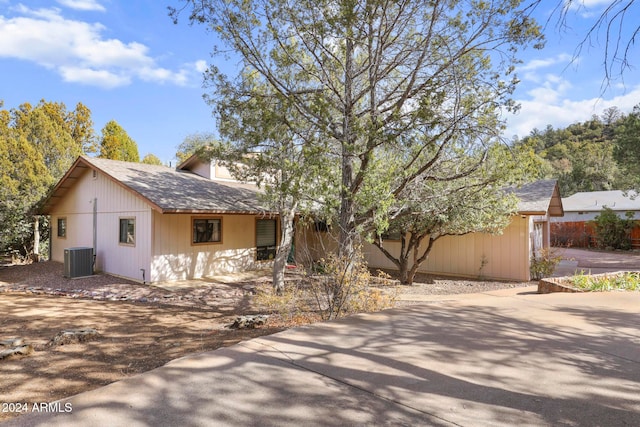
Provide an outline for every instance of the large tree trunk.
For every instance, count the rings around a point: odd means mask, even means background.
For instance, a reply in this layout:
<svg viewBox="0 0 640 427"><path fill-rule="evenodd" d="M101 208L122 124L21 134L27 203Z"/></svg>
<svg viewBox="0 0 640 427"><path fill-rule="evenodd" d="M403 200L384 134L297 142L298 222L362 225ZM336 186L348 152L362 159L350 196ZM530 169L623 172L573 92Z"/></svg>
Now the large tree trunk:
<svg viewBox="0 0 640 427"><path fill-rule="evenodd" d="M282 294L285 289L285 274L288 256L291 250L294 233L294 225L295 211L297 206L295 203L294 206L286 210L283 209L280 213L281 233L281 239L276 254L274 262L272 276L274 291L278 294Z"/></svg>
<svg viewBox="0 0 640 427"><path fill-rule="evenodd" d="M430 253L434 243L439 237L432 237L430 234L416 235L409 233L408 243L404 234L401 238L401 246L400 253L397 257L392 254L385 248L381 239L374 240L374 244L398 269L399 279L402 285L412 285L417 271L420 267L427 259ZM429 239L427 247L421 255L419 251L421 243L429 235ZM412 264L409 261L412 254L413 256Z"/></svg>
<svg viewBox="0 0 640 427"><path fill-rule="evenodd" d="M425 236L418 239L413 249L414 258L413 263L407 274L407 280L406 284L412 285L414 280L418 269L427 259L430 253L434 243L438 237L434 238L429 235L429 238L427 246L421 256L419 253L420 245Z"/></svg>
<svg viewBox="0 0 640 427"><path fill-rule="evenodd" d="M349 36L346 40L344 87L343 125L341 147L341 200L339 216L339 246L338 253L341 258L352 260L356 250L357 236L355 220L355 206L353 198L354 170L354 151L356 136L353 128L354 124L352 91L353 79L353 42Z"/></svg>

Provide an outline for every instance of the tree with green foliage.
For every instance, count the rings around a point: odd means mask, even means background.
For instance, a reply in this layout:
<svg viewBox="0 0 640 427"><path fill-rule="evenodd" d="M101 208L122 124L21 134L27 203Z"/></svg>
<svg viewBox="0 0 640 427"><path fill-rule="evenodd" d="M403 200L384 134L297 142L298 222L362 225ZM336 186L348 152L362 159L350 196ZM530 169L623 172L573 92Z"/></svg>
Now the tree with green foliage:
<svg viewBox="0 0 640 427"><path fill-rule="evenodd" d="M625 190L633 188L640 189L640 104L635 106L630 114L621 118L615 131L615 143L614 156L620 166L622 171L621 188Z"/></svg>
<svg viewBox="0 0 640 427"><path fill-rule="evenodd" d="M624 184L624 175L620 167L621 159L615 157L617 129L620 125L621 115L616 109L610 109L604 113L602 118L595 116L585 122L575 123L563 129L555 129L549 125L543 132L535 129L526 137L514 144L532 147L539 156L544 159L544 165L541 171L546 177L558 179L560 190L564 197L582 191L604 191L619 188Z"/></svg>
<svg viewBox="0 0 640 427"><path fill-rule="evenodd" d="M436 241L445 236L462 235L478 232L498 234L509 224L517 210L518 200L508 186L519 184L535 175L540 162L532 150L522 149L513 152L499 143L491 147L489 160L482 162L476 157L465 154L451 157L449 163L442 165L444 176L454 176L455 170L468 172L458 178L439 181L428 177L409 186L399 199L402 204L393 207L395 218L391 221L389 231L400 240L400 250L397 254L388 248L387 234L379 233L373 238L373 243L398 269L401 284L411 285L420 265L426 262Z"/></svg>
<svg viewBox="0 0 640 427"><path fill-rule="evenodd" d="M0 110L0 221L3 225L0 235L0 250L14 249L20 251L23 256L39 253L40 234L45 238L48 233L48 225L35 214L37 204L46 194L51 187L66 171L77 157L95 141L89 109L79 102L74 111L68 111L63 103L58 103L41 100L35 107L27 102L12 110Z"/></svg>
<svg viewBox="0 0 640 427"><path fill-rule="evenodd" d="M280 121L284 114L282 109L291 108L290 104L276 93L266 96L268 88L263 87L265 96L248 99L238 99L232 94L215 104L222 117L220 131L228 143L210 143L198 151L201 157L216 161L226 166L238 180L254 182L264 190L262 199L269 209L278 213L281 234L273 265L273 284L275 292L281 294L284 290L284 282L287 260L293 244L295 215L306 216L311 206L318 206L314 203L320 196L317 190L329 187L334 175L330 163L325 162L327 148L314 141L315 134L295 134L288 123ZM289 111L289 123L297 117L294 111Z"/></svg>
<svg viewBox="0 0 640 427"><path fill-rule="evenodd" d="M617 213L610 208L605 206L602 211L593 222L596 242L599 248L607 248L628 250L631 249L631 239L630 235L631 231L635 225L634 216L634 212L626 212L625 219L619 217Z"/></svg>
<svg viewBox="0 0 640 427"><path fill-rule="evenodd" d="M99 157L115 160L119 160L131 162L139 162L140 160L137 144L115 120L111 120L105 125L101 131L102 135L100 143L100 148Z"/></svg>
<svg viewBox="0 0 640 427"><path fill-rule="evenodd" d="M212 133L196 133L187 136L177 148L176 157L179 163L182 163L194 154L200 149L209 145L215 145L218 141Z"/></svg>
<svg viewBox="0 0 640 427"><path fill-rule="evenodd" d="M183 0L183 9L172 9L172 15L176 20L182 10L190 9L190 21L206 24L218 34L226 49L238 55L241 66L237 75L230 77L213 65L205 76L212 90L208 97L222 127L226 113L215 107L222 101L235 98L239 109L246 102L266 96L286 101L288 107L275 110L281 115L277 121L288 127L290 134L314 136L301 139L311 152L321 152L326 163L336 168L335 184L327 189L321 201L335 206L340 255L351 258L356 250L361 234L387 222L390 208L409 186L426 176L437 175L432 169L447 152L485 152L492 141L499 137L503 126L497 110L515 107L510 97L517 83L514 71L519 47L541 43L540 27L519 8L519 1L501 0L490 2L438 0L388 2L384 1L273 2L264 0Z"/></svg>
<svg viewBox="0 0 640 427"><path fill-rule="evenodd" d="M141 163L153 165L161 165L163 164L161 160L156 156L154 154L148 153L150 154L145 155L141 162Z"/></svg>

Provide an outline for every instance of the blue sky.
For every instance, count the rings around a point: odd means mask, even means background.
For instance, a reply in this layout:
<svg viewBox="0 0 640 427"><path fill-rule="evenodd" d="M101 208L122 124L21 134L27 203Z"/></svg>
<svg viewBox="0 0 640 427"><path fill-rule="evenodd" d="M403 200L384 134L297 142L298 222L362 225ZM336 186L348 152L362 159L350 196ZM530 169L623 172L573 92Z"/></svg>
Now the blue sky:
<svg viewBox="0 0 640 427"><path fill-rule="evenodd" d="M202 72L210 61L215 38L201 26L189 26L186 20L175 26L168 16L166 6L178 2L151 0L72 0L24 1L0 0L0 69L2 73L0 96L5 108L13 108L25 102L35 104L41 99L65 103L70 110L80 101L91 109L97 134L110 119L116 120L138 144L141 156L151 152L165 162L173 160L176 148L188 134L216 131L210 108L202 99ZM610 0L583 0L581 7L573 9L569 15L569 28L557 29L555 17L551 19L546 30L547 42L545 50L526 50L522 56L524 63L517 69L521 82L515 96L522 106L518 115L507 115L508 127L505 136L526 136L533 128L544 129L548 124L558 127L585 120L613 105L628 113L640 100L640 76L636 69L626 70L623 80L615 80L603 91L604 33L596 33L576 58L575 49L587 30ZM545 22L557 0L543 0L535 12L540 22ZM638 56L635 48L630 55L631 60ZM632 18L629 25L637 25Z"/></svg>

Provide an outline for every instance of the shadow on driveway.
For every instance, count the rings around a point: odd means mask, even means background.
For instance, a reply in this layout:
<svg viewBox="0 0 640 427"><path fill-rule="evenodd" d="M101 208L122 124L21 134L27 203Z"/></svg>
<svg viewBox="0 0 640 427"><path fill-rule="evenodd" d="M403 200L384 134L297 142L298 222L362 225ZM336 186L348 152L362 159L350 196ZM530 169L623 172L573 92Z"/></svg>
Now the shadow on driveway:
<svg viewBox="0 0 640 427"><path fill-rule="evenodd" d="M159 369L68 399L73 406L73 413L29 415L17 418L7 425L174 425L331 425L430 425L439 426L552 425L585 426L640 425L640 293L574 294L529 295L516 289L457 300L412 306L299 328L248 341L232 347L176 360Z"/></svg>

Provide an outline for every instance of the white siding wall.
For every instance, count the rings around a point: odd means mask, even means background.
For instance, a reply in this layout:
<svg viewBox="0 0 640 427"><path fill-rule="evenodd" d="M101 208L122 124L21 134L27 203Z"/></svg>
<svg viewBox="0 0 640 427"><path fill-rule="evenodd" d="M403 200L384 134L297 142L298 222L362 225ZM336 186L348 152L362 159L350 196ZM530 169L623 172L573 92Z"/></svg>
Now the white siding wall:
<svg viewBox="0 0 640 427"><path fill-rule="evenodd" d="M223 273L269 267L272 263L255 261L256 253L255 248L256 244L255 227L256 217L252 215L214 215L206 216L186 214L161 214L154 212L154 218L155 238L153 247L152 272L150 278L152 282L192 279L205 277ZM193 217L213 217L222 219L222 243L202 245L192 245L192 221Z"/></svg>
<svg viewBox="0 0 640 427"><path fill-rule="evenodd" d="M189 169L194 173L201 176L206 178L215 180L216 179L224 180L235 181L234 177L231 174L227 167L221 165L216 162L205 162L198 160L191 165Z"/></svg>
<svg viewBox="0 0 640 427"><path fill-rule="evenodd" d="M213 173L214 166L206 161L206 163L198 160L195 165L191 166L191 171L196 174L203 177L210 179L214 176L214 171Z"/></svg>
<svg viewBox="0 0 640 427"><path fill-rule="evenodd" d="M97 199L97 227L96 270L133 279L142 281L142 268L148 273L150 268L151 234L151 208L143 201L99 172L95 179L90 170L78 179L78 181L64 199L55 208L51 214L52 226L52 260L64 262L64 248L83 246L93 247L93 202ZM123 245L119 243L119 218L135 218L135 246ZM67 238L57 238L57 221L59 217L67 217Z"/></svg>

